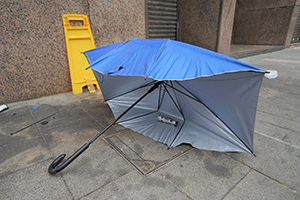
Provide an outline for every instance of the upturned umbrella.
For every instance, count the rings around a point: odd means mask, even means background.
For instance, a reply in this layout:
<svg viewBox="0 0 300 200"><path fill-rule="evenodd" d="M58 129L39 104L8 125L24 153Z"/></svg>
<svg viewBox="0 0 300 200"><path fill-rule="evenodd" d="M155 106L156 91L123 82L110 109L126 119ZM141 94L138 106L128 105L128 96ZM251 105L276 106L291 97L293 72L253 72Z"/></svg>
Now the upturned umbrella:
<svg viewBox="0 0 300 200"><path fill-rule="evenodd" d="M56 166L64 158L64 154L57 158L49 167L49 173L53 174L61 170L71 162L105 131L111 126L116 123L133 130L171 147L175 147L183 143L191 144L194 148L224 152L247 152L253 154L253 135L257 103L260 88L265 71L230 57L192 45L168 39L131 39L131 40L102 47L85 52L87 58L101 89L104 99L109 105L116 119L92 140L84 145L59 167Z"/></svg>

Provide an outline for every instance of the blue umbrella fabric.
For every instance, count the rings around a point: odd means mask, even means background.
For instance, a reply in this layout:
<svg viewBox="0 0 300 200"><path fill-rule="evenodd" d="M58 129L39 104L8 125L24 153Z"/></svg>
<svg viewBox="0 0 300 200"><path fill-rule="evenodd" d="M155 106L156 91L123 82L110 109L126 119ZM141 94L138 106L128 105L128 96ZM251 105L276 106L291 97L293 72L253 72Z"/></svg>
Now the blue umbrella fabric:
<svg viewBox="0 0 300 200"><path fill-rule="evenodd" d="M235 59L202 48L177 41L165 39L131 39L131 40L98 48L85 52L87 58L101 89L104 99L109 105L115 117L119 116L139 98L147 92L154 84L160 82L159 86L122 117L117 123L165 144L169 147L175 147L183 143L191 144L194 148L224 152L244 152L253 153L253 136L256 110L260 88L265 71Z"/></svg>

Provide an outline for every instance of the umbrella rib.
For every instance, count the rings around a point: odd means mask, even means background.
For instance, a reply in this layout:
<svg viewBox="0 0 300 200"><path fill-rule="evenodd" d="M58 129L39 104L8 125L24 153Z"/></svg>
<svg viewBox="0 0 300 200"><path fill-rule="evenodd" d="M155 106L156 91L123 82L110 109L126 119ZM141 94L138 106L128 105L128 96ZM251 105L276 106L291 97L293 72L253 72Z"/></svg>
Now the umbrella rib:
<svg viewBox="0 0 300 200"><path fill-rule="evenodd" d="M254 152L251 150L252 149L247 146L249 145L246 145L244 141L231 129L219 116L212 110L203 102L197 97L192 94L192 93L179 83L176 80L175 82L189 93L189 94L193 96L194 97L191 97L193 99L198 102L202 104L214 115L231 131L243 144L254 156ZM189 97L191 96L188 95L184 93L172 86L169 87L173 87L175 90L179 91Z"/></svg>
<svg viewBox="0 0 300 200"><path fill-rule="evenodd" d="M128 121L142 117L149 115L156 112L160 109L162 102L161 98L160 100L161 94L161 87L163 86L159 85L159 95L158 102L158 106L157 110L153 111L150 112L145 114L133 117L125 120L119 121L119 123L125 122ZM163 95L162 99L164 97L164 93L161 95Z"/></svg>
<svg viewBox="0 0 300 200"><path fill-rule="evenodd" d="M119 97L123 95L125 95L132 92L142 88L145 87L150 86L156 82L155 80L149 83L136 88L134 88L134 89L129 91L116 96L109 99L104 100L107 101L108 101Z"/></svg>
<svg viewBox="0 0 300 200"><path fill-rule="evenodd" d="M174 104L181 114L183 117L183 114L181 108L180 109L179 105L176 104L179 104L177 99L176 98L177 102L175 102L175 101L170 93L167 88L165 84L164 85L165 89L169 95Z"/></svg>
<svg viewBox="0 0 300 200"><path fill-rule="evenodd" d="M159 104L157 110L141 115L137 116L124 120L117 122L120 123L126 122L128 121L143 117L154 113L159 111L159 110L161 106L166 92L167 92L171 99L175 105L176 107L179 111L183 118L184 119L182 124L179 129L176 135L170 144L169 147L173 144L175 140L181 131L186 121L186 120L179 105L177 97L176 97L176 101L174 99L171 95L166 86L164 84L165 89L162 93L161 89L162 91L162 86L160 86L159 91ZM171 135L167 136L170 137L170 136ZM176 96L176 94L174 95ZM175 102L177 101L177 103Z"/></svg>
<svg viewBox="0 0 300 200"><path fill-rule="evenodd" d="M161 94L159 94L159 102L158 102L159 104L157 110L151 112L138 116L137 116L124 120L118 122L120 123L132 120L138 118L146 116L156 112L160 109L163 99L163 98L165 94L165 92L163 92L162 96L163 95L162 99L160 99ZM176 103L169 92L166 87L167 86L163 86L167 89L165 91L167 91L167 92L171 98L174 104L175 104L177 108L180 112L183 118L185 119L181 110L176 104ZM160 88L160 92L158 93L161 93L161 85Z"/></svg>
<svg viewBox="0 0 300 200"><path fill-rule="evenodd" d="M178 92L192 99L193 100L198 102L204 104L203 102L196 97L192 96L194 95L191 96L181 91L173 86L168 84L169 83L164 83L167 85ZM174 81L186 90L191 94L187 89L182 86L176 81Z"/></svg>
<svg viewBox="0 0 300 200"><path fill-rule="evenodd" d="M181 107L180 107L178 99L174 90L174 88L172 88L174 92L174 94L176 98L177 103L176 101L175 103L175 101L169 92L166 86L167 85L169 84L164 84L165 89L169 95L171 99L182 116L183 118L183 122L180 128L174 138L170 144L171 147L172 145L175 141L175 140L181 131L186 121L186 120L183 114Z"/></svg>
<svg viewBox="0 0 300 200"><path fill-rule="evenodd" d="M164 90L162 94L162 87L160 84L159 88L159 92L158 105L158 110L159 110L162 104L162 101L164 97L165 93L165 92Z"/></svg>
<svg viewBox="0 0 300 200"><path fill-rule="evenodd" d="M181 126L173 140L169 146L169 147L172 146L178 136L182 129L186 121L184 117L184 120Z"/></svg>
<svg viewBox="0 0 300 200"><path fill-rule="evenodd" d="M181 111L182 115L183 115L183 112L181 107L176 93L174 89L173 82L170 81L170 83L172 86L173 92L177 102L178 102L178 105ZM183 116L183 117L184 117L185 116Z"/></svg>
<svg viewBox="0 0 300 200"><path fill-rule="evenodd" d="M118 123L122 123L128 121L142 117L152 114L158 111L159 110L156 110L142 115L137 116L124 120L118 122Z"/></svg>

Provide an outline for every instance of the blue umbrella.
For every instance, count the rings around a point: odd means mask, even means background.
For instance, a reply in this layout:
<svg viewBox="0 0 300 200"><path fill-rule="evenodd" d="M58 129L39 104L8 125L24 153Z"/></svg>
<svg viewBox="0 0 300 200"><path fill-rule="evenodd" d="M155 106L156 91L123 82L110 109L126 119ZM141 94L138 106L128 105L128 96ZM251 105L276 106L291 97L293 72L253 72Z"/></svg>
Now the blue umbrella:
<svg viewBox="0 0 300 200"><path fill-rule="evenodd" d="M131 40L98 48L85 52L87 58L99 84L104 98L111 108L116 120L99 134L90 142L86 144L61 165L57 167L58 163L63 159L63 155L55 160L49 167L49 173L55 173L61 170L71 162L105 131L112 125L117 123L163 143L171 147L175 147L183 143L190 143L194 148L224 152L246 152L254 154L253 149L253 137L255 117L259 91L265 71L235 59L199 47L176 41L165 39L131 39Z"/></svg>

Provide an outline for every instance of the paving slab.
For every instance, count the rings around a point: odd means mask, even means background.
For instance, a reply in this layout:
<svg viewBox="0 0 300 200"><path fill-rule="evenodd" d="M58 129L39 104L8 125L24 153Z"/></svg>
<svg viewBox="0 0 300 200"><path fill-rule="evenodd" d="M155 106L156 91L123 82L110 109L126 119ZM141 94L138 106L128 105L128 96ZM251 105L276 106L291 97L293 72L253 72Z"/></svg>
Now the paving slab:
<svg viewBox="0 0 300 200"><path fill-rule="evenodd" d="M59 175L58 177L50 176L47 172L47 168L48 162L44 160L43 162L27 167L21 170L16 171L7 175L0 175L0 199L24 199L28 200L37 199L43 199L47 200L58 199L73 199L68 190L63 180Z"/></svg>
<svg viewBox="0 0 300 200"><path fill-rule="evenodd" d="M299 110L300 104L299 97L300 99L299 87L300 89L300 80L294 77L300 77L300 72L299 68L300 60L299 58L300 48L296 48L294 49L285 49L285 50L257 56L240 59L243 61L261 68L267 70L269 69L278 71L278 77L275 79L264 79L262 85L259 97L256 122L255 127L255 131L260 132L280 140L284 138L291 132L300 133L300 114Z"/></svg>
<svg viewBox="0 0 300 200"><path fill-rule="evenodd" d="M90 148L79 158L66 169L63 172L71 174L66 174L62 173L55 176L49 175L47 171L50 164L56 156L65 153L69 156L85 143L89 141L103 129L105 128L78 104L80 99L89 99L88 95L81 95L85 98L69 98L67 94L53 96L49 99L43 98L12 104L9 110L6 111L5 115L0 116L7 120L0 120L5 125L1 131L1 155L0 174L4 177L0 179L8 178L8 182L22 177L15 177L9 178L18 169L20 173L26 171L28 167L32 167L45 160L45 164L42 166L43 170L35 172L39 178L50 177L59 179L64 176L67 181L64 180L65 184L70 183L70 192L69 197L74 198L78 198L95 189L125 174L134 169L129 165L113 150L101 138L90 146ZM44 125L40 123L34 124L37 120L49 115L51 112L56 114L46 119L48 123ZM8 134L12 132L29 124L33 125L12 136ZM65 199L63 194L56 193L59 198L54 195L53 198L48 194L48 199ZM14 199L19 197L19 193L8 192L7 196ZM27 190L28 196L24 195L24 199L30 199L37 196L31 194L31 190ZM113 126L111 130L107 131L106 136L116 132ZM31 110L37 105L38 110ZM107 117L104 114L99 120ZM75 174L75 178L71 175L73 171ZM1 189L7 187L1 184ZM106 111L109 105L105 105ZM110 118L114 117L110 112ZM108 163L106 158L110 158ZM63 101L60 102L60 96ZM101 111L101 107L97 110Z"/></svg>
<svg viewBox="0 0 300 200"><path fill-rule="evenodd" d="M151 174L151 176L143 177L135 171L133 171L121 177L117 180L113 181L81 199L83 200L98 199L108 200L113 199L123 200L136 199L163 200L168 199L173 200L177 199L184 200L191 200L191 198L186 195L176 188L175 186L162 176L158 174Z"/></svg>
<svg viewBox="0 0 300 200"><path fill-rule="evenodd" d="M275 180L283 184L296 191L300 192L300 179L297 177L300 177L300 169L299 165L300 161L300 149L292 146L279 140L275 140L269 137L266 137L260 134L255 134L254 139L254 151L257 157L252 156L254 155L239 153L225 153L235 159L258 171Z"/></svg>
<svg viewBox="0 0 300 200"><path fill-rule="evenodd" d="M163 144L143 135L128 129L106 138L104 138L118 153L136 169L142 174L146 176L153 172L159 168L165 166L165 165L178 157L183 155L192 149L191 145L183 144L175 148L168 148L167 145Z"/></svg>
<svg viewBox="0 0 300 200"><path fill-rule="evenodd" d="M249 174L228 194L226 196L223 200L249 199L265 199L280 200L284 199L295 200L300 199L300 194L281 184L273 180L268 177L253 170L251 170Z"/></svg>
<svg viewBox="0 0 300 200"><path fill-rule="evenodd" d="M54 156L57 156L64 152L69 155L76 151L80 147L84 144L88 142L98 134L99 130L104 128L96 122L91 120L90 118L79 119L71 122L66 122L64 125L66 126L58 126L54 128L50 128L41 131L47 143L50 150Z"/></svg>
<svg viewBox="0 0 300 200"><path fill-rule="evenodd" d="M57 109L60 111L55 115L55 118L50 120L47 125L39 125L39 127L45 140L47 143L50 150L54 156L58 156L63 153L65 153L69 155L73 153L84 144L88 142L92 139L105 128L86 112L79 107L73 107L72 104L61 107L62 108ZM99 138L104 137L117 132L113 125L113 127L107 131L104 135ZM100 121L103 117L99 119Z"/></svg>
<svg viewBox="0 0 300 200"><path fill-rule="evenodd" d="M243 178L244 178L251 169L239 162L238 162L223 154L218 152L206 151L202 151L194 148L193 150L180 157L158 171L161 174L181 191L183 192L193 199L221 199Z"/></svg>
<svg viewBox="0 0 300 200"><path fill-rule="evenodd" d="M59 104L59 98L57 94L55 98L55 104L48 101L44 101L42 98L32 102L30 101L26 103L29 105L38 105L39 109L31 113L37 118L46 117L54 113L54 116L46 120L50 123L45 126L39 126L42 132L44 131L48 131L49 128L53 129L57 127L72 127L71 123L72 124L76 124L81 120L86 124L88 124L84 126L87 127L90 122L92 126L93 125L98 124L102 127L96 126L95 127L98 133L102 131L107 125L111 123L114 119L109 107L103 100L104 99L98 96L102 94L99 89L96 93L92 93L89 97L85 92L84 94L74 95L70 97L66 95L62 95L62 104ZM107 135L106 136L116 132L117 131L124 129L123 127L118 125L114 125L103 135ZM66 102L70 99L68 103Z"/></svg>
<svg viewBox="0 0 300 200"><path fill-rule="evenodd" d="M1 150L0 156L1 158L0 170L0 174L6 174L22 168L27 167L48 159L51 158L51 155L41 138L37 139L29 139L25 137L17 137L19 138L14 137L13 143L11 140L7 140L4 138L1 143L6 142L12 143L15 145L9 145L9 147L4 146L5 150ZM38 134L37 130L36 133Z"/></svg>
<svg viewBox="0 0 300 200"><path fill-rule="evenodd" d="M289 119L285 117L283 117L279 115L270 114L265 112L260 112L258 111L256 116L257 120L270 124L271 124L278 127L288 130L292 131L299 132L300 128L300 122L297 121L299 120L293 119Z"/></svg>
<svg viewBox="0 0 300 200"><path fill-rule="evenodd" d="M292 131L288 133L284 139L283 137L283 141L284 141L300 148L300 133L298 132L294 132Z"/></svg>
<svg viewBox="0 0 300 200"><path fill-rule="evenodd" d="M299 100L298 96L296 96L290 93L285 93L279 96L277 96L273 93L280 93L280 92L273 89L267 88L263 83L263 86L260 91L260 96L258 104L258 111L262 111L267 112L274 115L279 115L283 117L295 120L300 120L300 114L296 108L299 106ZM264 83L268 81L270 81L268 80L264 80ZM288 87L290 86L285 86Z"/></svg>
<svg viewBox="0 0 300 200"><path fill-rule="evenodd" d="M87 113L95 120L104 127L105 127L112 123L115 119L113 114L108 104L102 100L96 99L91 100L93 101L89 101L89 99L84 99L86 100L81 100L79 104L78 102L78 106L82 109ZM113 131L111 132L116 132L125 129L124 127L116 124L112 127Z"/></svg>
<svg viewBox="0 0 300 200"><path fill-rule="evenodd" d="M34 120L29 109L24 102L19 103L9 104L9 109L2 112L1 111L0 130L3 134L4 133L8 134L16 132L21 129L33 123L35 121Z"/></svg>
<svg viewBox="0 0 300 200"><path fill-rule="evenodd" d="M154 160L157 162L163 162L173 157L174 156L192 148L190 145L184 144L177 147L179 148L168 148L168 146L162 143L156 141L148 137L133 131L123 131L123 132L117 135L119 139L123 141L126 145L132 149L141 157L146 160Z"/></svg>
<svg viewBox="0 0 300 200"><path fill-rule="evenodd" d="M8 110L1 114L0 119L0 174L4 173L8 173L31 165L50 158L51 155L47 147L47 145L36 124L34 124L35 121L28 108L24 102L17 104L12 104Z"/></svg>
<svg viewBox="0 0 300 200"><path fill-rule="evenodd" d="M288 135L287 134L291 132L290 130L273 123L268 123L262 120L258 119L256 119L255 126L255 132L262 133L264 133L271 137L276 138L280 140L281 140Z"/></svg>
<svg viewBox="0 0 300 200"><path fill-rule="evenodd" d="M136 171L103 140L100 139L96 141L82 154L65 169L60 173L62 175L75 199L80 198L92 192L125 175L131 171ZM59 177L58 173L55 177Z"/></svg>

